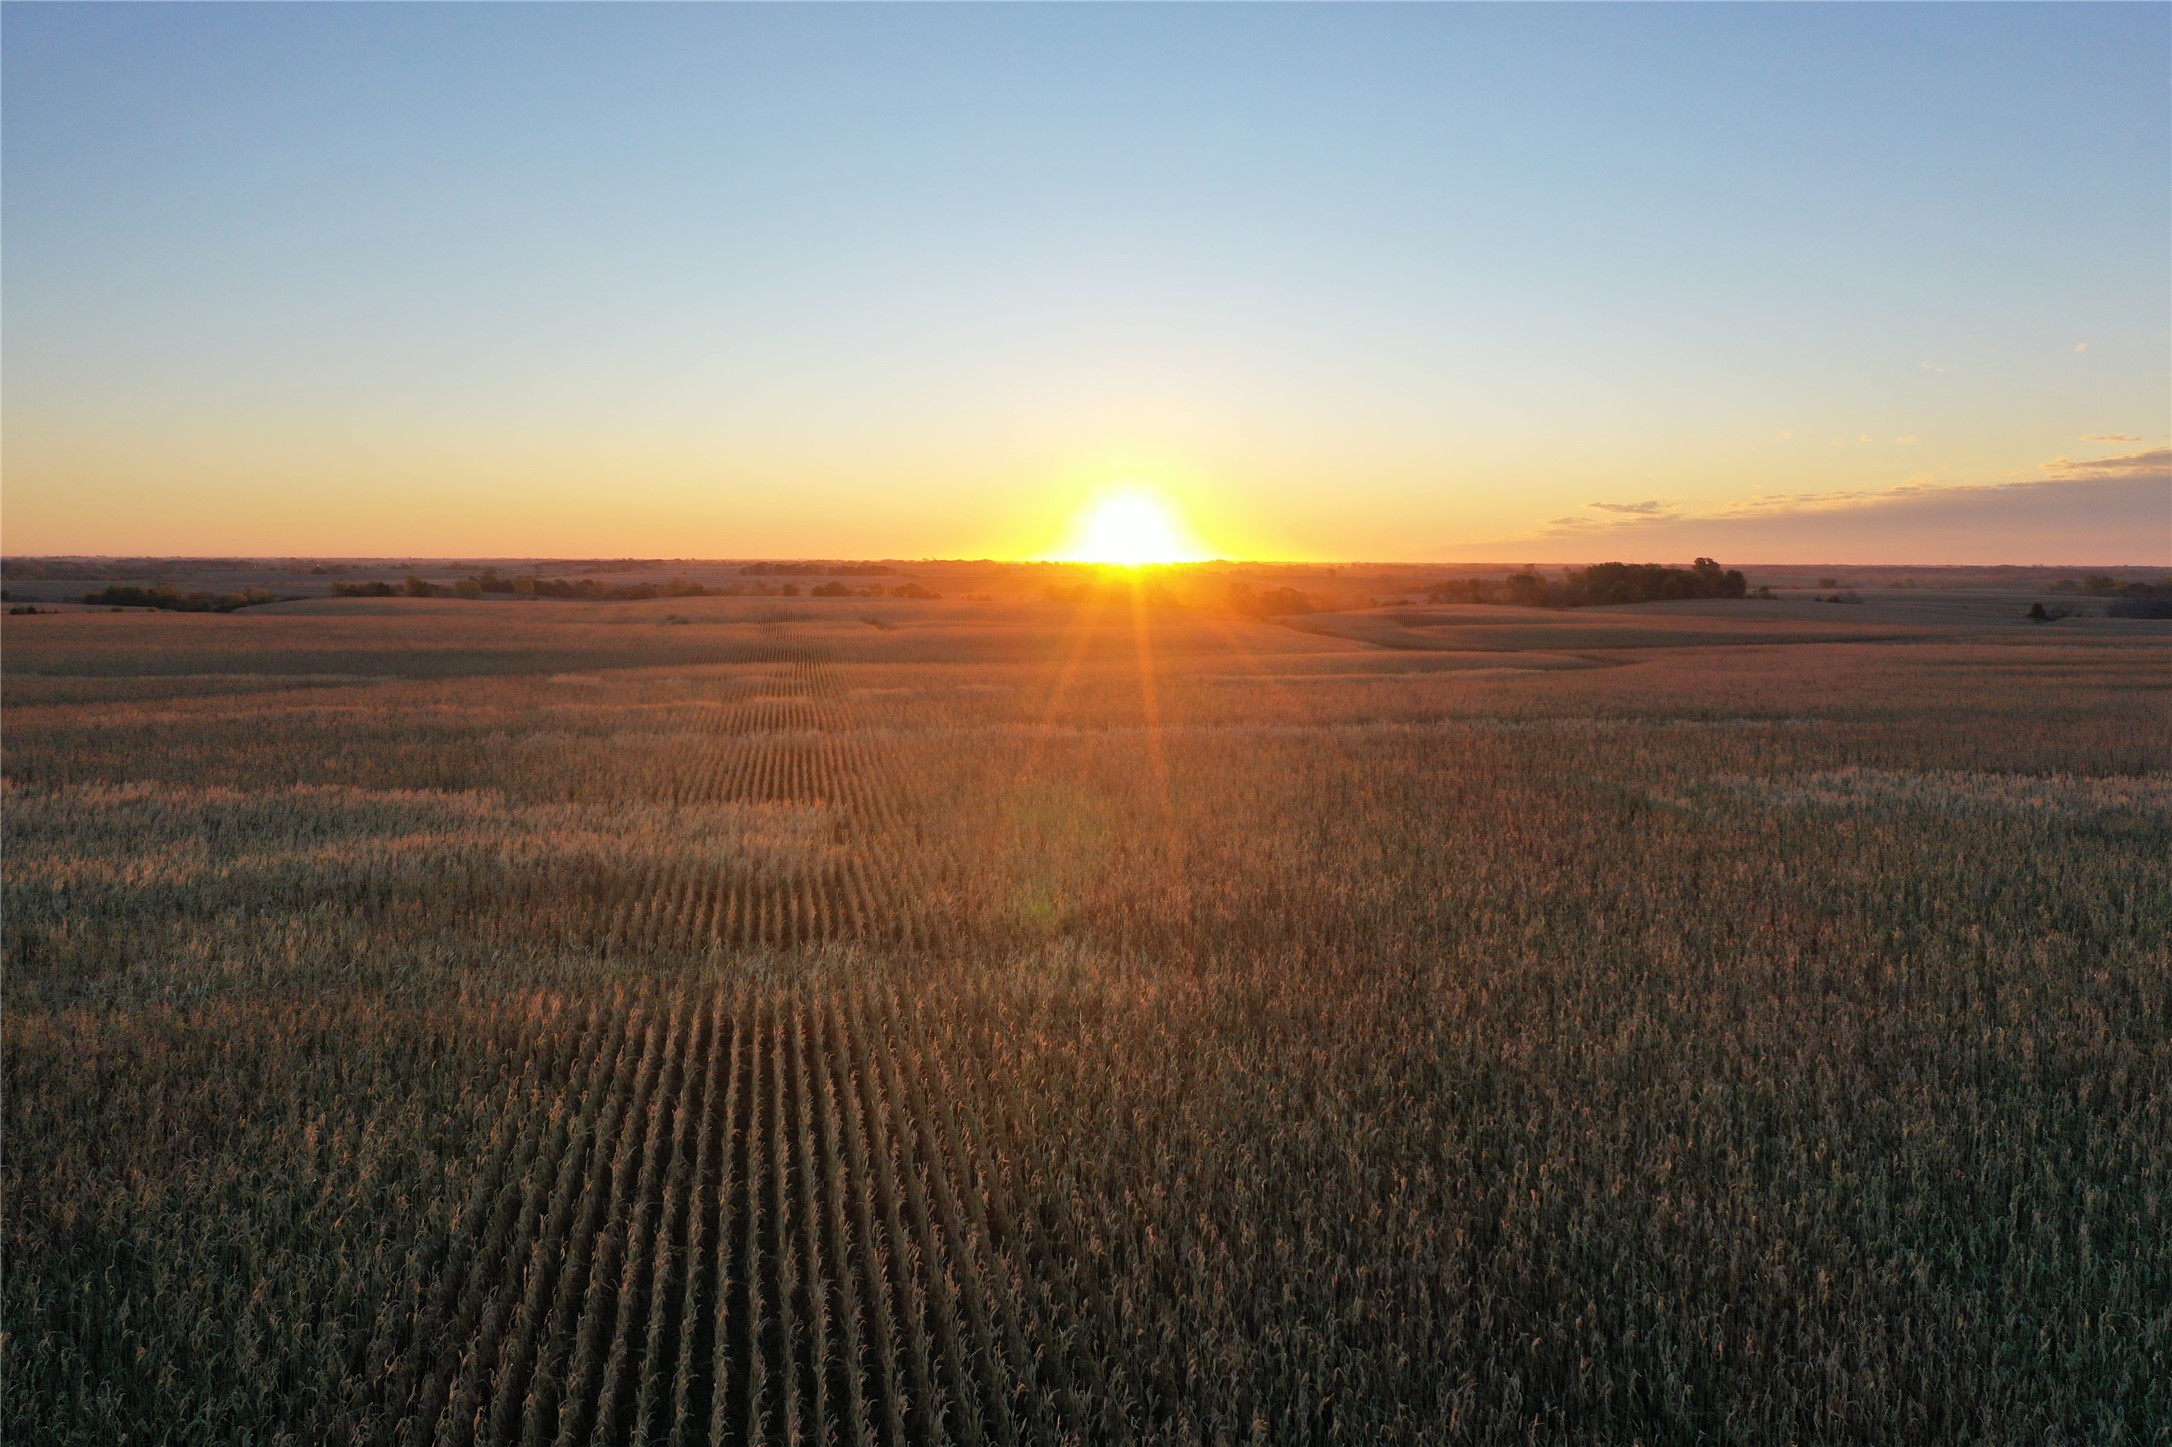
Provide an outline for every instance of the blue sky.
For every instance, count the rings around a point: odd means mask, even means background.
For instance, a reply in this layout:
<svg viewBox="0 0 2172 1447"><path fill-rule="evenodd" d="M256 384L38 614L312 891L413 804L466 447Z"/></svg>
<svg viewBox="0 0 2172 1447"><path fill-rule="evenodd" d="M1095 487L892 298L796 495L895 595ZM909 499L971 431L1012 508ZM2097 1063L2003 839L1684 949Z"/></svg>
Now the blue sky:
<svg viewBox="0 0 2172 1447"><path fill-rule="evenodd" d="M2163 6L935 7L9 5L4 13L5 543L9 551L1027 555L1047 550L1091 497L1117 484L1159 491L1216 552L1345 558L1684 556L1719 538L1738 555L1886 561L2172 561L2172 9Z"/></svg>

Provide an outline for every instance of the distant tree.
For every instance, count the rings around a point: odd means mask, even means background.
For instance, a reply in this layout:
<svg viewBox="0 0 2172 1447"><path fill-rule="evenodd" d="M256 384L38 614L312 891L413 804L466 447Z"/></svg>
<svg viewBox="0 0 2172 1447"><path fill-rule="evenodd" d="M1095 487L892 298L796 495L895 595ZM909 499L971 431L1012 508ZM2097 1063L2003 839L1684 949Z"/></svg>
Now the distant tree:
<svg viewBox="0 0 2172 1447"><path fill-rule="evenodd" d="M876 576L893 574L897 569L889 565L866 563L767 562L744 565L738 570L742 576Z"/></svg>
<svg viewBox="0 0 2172 1447"><path fill-rule="evenodd" d="M532 576L525 575L517 577L512 580L512 591L514 596L533 599L536 595L536 579Z"/></svg>
<svg viewBox="0 0 2172 1447"><path fill-rule="evenodd" d="M410 597L425 598L435 596L436 591L432 584L418 576L409 574L404 583L406 595Z"/></svg>
<svg viewBox="0 0 2172 1447"><path fill-rule="evenodd" d="M135 607L184 612L226 612L277 601L276 596L267 590L255 587L222 595L203 591L184 593L172 587L163 585L151 588L128 585L116 585L85 596L83 602L117 607Z"/></svg>
<svg viewBox="0 0 2172 1447"><path fill-rule="evenodd" d="M1603 563L1569 571L1551 580L1529 566L1498 581L1484 578L1455 579L1433 585L1425 593L1430 601L1564 608L1682 599L1719 598L1737 599L1752 596L1745 575L1738 569L1726 569L1710 558L1700 558L1688 569L1655 564ZM1771 596L1766 588L1758 596Z"/></svg>
<svg viewBox="0 0 2172 1447"><path fill-rule="evenodd" d="M479 578L470 577L458 580L454 587L455 596L467 600L480 600L484 595L484 584Z"/></svg>
<svg viewBox="0 0 2172 1447"><path fill-rule="evenodd" d="M1225 604L1232 612L1263 619L1324 611L1326 604L1310 595L1291 587L1277 587L1257 592L1242 582L1232 581L1225 591Z"/></svg>
<svg viewBox="0 0 2172 1447"><path fill-rule="evenodd" d="M1549 601L1546 580L1534 569L1527 566L1526 570L1511 575L1502 582L1504 600L1513 605L1535 607L1545 606Z"/></svg>
<svg viewBox="0 0 2172 1447"><path fill-rule="evenodd" d="M2106 617L2130 619L2172 619L2172 585L2155 588L2142 587L2112 601L2105 607Z"/></svg>

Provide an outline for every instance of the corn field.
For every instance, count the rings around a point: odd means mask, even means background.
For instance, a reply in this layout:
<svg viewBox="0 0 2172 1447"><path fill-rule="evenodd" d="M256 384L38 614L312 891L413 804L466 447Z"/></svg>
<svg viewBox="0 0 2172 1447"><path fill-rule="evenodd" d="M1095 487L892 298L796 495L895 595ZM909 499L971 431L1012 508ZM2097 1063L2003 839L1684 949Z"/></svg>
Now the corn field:
<svg viewBox="0 0 2172 1447"><path fill-rule="evenodd" d="M0 1401L13 1440L57 1443L2160 1442L2172 1440L2172 764L2163 638L2009 638L1434 655L1142 607L931 605L883 627L694 599L686 628L639 603L292 617L77 615L9 623L5 641L5 1206Z"/></svg>

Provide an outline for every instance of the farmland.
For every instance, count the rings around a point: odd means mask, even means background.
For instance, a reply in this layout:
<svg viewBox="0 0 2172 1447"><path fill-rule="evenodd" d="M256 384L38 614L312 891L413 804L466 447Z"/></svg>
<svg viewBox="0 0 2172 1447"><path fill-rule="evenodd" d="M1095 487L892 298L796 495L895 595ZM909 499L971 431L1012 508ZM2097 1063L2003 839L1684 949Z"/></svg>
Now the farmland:
<svg viewBox="0 0 2172 1447"><path fill-rule="evenodd" d="M2099 618L2024 623L2027 598L1699 601L1574 612L1416 604L1256 621L1099 592L966 601L963 575L937 601L694 597L619 603L327 597L228 614L88 612L6 622L4 1415L16 1440L54 1442L2148 1442L2172 1425L2172 624Z"/></svg>

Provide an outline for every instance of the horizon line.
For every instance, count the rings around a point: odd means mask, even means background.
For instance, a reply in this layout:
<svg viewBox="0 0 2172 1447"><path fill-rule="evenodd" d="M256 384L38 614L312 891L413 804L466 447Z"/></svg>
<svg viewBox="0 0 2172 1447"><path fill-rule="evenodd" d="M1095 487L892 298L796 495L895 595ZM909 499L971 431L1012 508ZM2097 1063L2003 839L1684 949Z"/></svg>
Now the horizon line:
<svg viewBox="0 0 2172 1447"><path fill-rule="evenodd" d="M901 564L1168 570L1213 567L1522 569L1542 567L1587 568L1598 564L1563 560L1442 560L1399 561L1358 559L1216 558L1133 564L1070 559L943 556L827 556L804 554L681 556L468 553L437 555L389 553L357 554L259 552L205 553L0 553L0 572L11 562L312 562L401 564L408 566L483 566L495 563L576 563L673 564L690 566L775 563ZM1850 562L1833 559L1736 563L1729 566L1764 568L1816 568L1821 567L1938 570L2011 570L2104 568L2126 570L2168 569L2172 562Z"/></svg>

